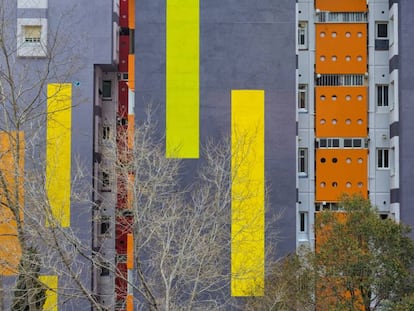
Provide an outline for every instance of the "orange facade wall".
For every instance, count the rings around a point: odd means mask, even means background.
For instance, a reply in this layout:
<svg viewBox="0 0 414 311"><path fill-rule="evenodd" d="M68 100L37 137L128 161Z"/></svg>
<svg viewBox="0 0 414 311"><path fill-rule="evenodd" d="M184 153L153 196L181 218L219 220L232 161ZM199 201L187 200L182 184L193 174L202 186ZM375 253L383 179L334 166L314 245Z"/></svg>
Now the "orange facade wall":
<svg viewBox="0 0 414 311"><path fill-rule="evenodd" d="M316 149L316 183L315 187L316 191L316 201L321 202L325 201L330 202L338 202L342 194L360 194L364 197L367 198L368 180L368 149Z"/></svg>
<svg viewBox="0 0 414 311"><path fill-rule="evenodd" d="M323 74L364 74L367 70L367 25L363 23L359 24L339 23L324 23L322 24L316 24L316 57L315 61L316 65L316 73Z"/></svg>
<svg viewBox="0 0 414 311"><path fill-rule="evenodd" d="M0 132L0 275L11 275L15 274L20 260L21 252L20 244L17 235L17 224L23 222L23 215L22 211L24 203L24 154L25 144L23 132Z"/></svg>
<svg viewBox="0 0 414 311"><path fill-rule="evenodd" d="M365 0L315 0L315 9L319 9L320 11L343 12L367 12L368 8L367 7L367 1Z"/></svg>
<svg viewBox="0 0 414 311"><path fill-rule="evenodd" d="M320 138L325 137L366 137L368 133L367 87L315 87L315 94L316 115L315 119L316 136Z"/></svg>

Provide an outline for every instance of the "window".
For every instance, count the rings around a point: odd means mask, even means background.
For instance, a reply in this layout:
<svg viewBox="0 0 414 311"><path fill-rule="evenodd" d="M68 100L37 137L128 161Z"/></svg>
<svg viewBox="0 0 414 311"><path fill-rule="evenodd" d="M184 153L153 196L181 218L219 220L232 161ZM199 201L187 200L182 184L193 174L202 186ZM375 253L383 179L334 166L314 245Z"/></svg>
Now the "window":
<svg viewBox="0 0 414 311"><path fill-rule="evenodd" d="M376 38L379 39L387 39L388 37L388 23L384 23L386 22L382 23L377 23L376 26Z"/></svg>
<svg viewBox="0 0 414 311"><path fill-rule="evenodd" d="M110 175L109 173L104 171L103 173L102 171L102 178L101 183L102 187L101 191L111 191L110 186Z"/></svg>
<svg viewBox="0 0 414 311"><path fill-rule="evenodd" d="M389 149L385 149L381 148L383 149L377 149L377 168L382 169L388 169L389 167Z"/></svg>
<svg viewBox="0 0 414 311"><path fill-rule="evenodd" d="M27 43L36 43L40 42L41 38L41 26L39 25L27 25L23 26L23 34L24 42Z"/></svg>
<svg viewBox="0 0 414 311"><path fill-rule="evenodd" d="M308 228L307 221L307 213L305 212L300 212L300 232L304 233L307 232L307 226Z"/></svg>
<svg viewBox="0 0 414 311"><path fill-rule="evenodd" d="M298 107L299 111L307 111L307 85L305 84L299 84L298 89Z"/></svg>
<svg viewBox="0 0 414 311"><path fill-rule="evenodd" d="M47 18L17 18L17 41L16 39L17 47L17 55L20 57L45 57L47 54Z"/></svg>
<svg viewBox="0 0 414 311"><path fill-rule="evenodd" d="M303 176L307 176L308 170L308 149L306 148L299 148L298 153L298 171L299 175Z"/></svg>
<svg viewBox="0 0 414 311"><path fill-rule="evenodd" d="M112 81L110 80L105 80L103 81L102 90L102 95L103 99L111 99L112 95Z"/></svg>
<svg viewBox="0 0 414 311"><path fill-rule="evenodd" d="M102 131L102 139L104 140L108 140L110 137L110 127L108 126L103 126Z"/></svg>
<svg viewBox="0 0 414 311"><path fill-rule="evenodd" d="M340 146L340 140L335 138L336 139L328 138L329 139L324 138L322 139L320 139L318 145L319 148L339 148Z"/></svg>
<svg viewBox="0 0 414 311"><path fill-rule="evenodd" d="M377 107L388 107L389 103L388 99L389 95L388 88L389 90L388 85L377 85L377 96L376 100L377 104Z"/></svg>
<svg viewBox="0 0 414 311"><path fill-rule="evenodd" d="M301 49L305 49L309 48L307 46L307 23L305 22L300 22L298 25L298 48Z"/></svg>

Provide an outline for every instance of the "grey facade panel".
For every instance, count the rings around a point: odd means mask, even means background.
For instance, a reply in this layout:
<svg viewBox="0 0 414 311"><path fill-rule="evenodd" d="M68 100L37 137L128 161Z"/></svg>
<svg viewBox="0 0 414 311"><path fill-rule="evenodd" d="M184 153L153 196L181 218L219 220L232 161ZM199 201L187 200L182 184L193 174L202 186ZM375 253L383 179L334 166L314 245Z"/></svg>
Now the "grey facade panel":
<svg viewBox="0 0 414 311"><path fill-rule="evenodd" d="M47 18L47 9L18 9L17 12L17 17L20 18Z"/></svg>
<svg viewBox="0 0 414 311"><path fill-rule="evenodd" d="M391 189L390 192L390 203L399 203L400 201L400 189L396 188L398 189ZM404 223L404 220L403 221Z"/></svg>
<svg viewBox="0 0 414 311"><path fill-rule="evenodd" d="M414 97L414 71L411 69L414 68L414 32L412 31L414 19L414 1L408 0L401 0L399 3L399 49L400 59L399 84L400 140L399 138L400 154L400 209L401 221L414 227L414 197L412 188L414 184L414 139L414 122L411 121L414 114L414 106L411 101Z"/></svg>
<svg viewBox="0 0 414 311"><path fill-rule="evenodd" d="M265 137L266 179L269 189L269 216L282 213L282 219L276 224L278 232L283 232L282 241L278 244L279 256L294 251L296 241L295 237L296 227L295 213L296 191L296 163L295 74L296 64L295 39L295 2L287 0L275 2L270 0L242 1L224 1L212 0L200 2L200 142L202 146L209 138L219 139L230 136L231 124L231 90L242 89L261 89L265 91ZM164 132L165 122L165 1L157 0L136 2L136 33L135 37L136 61L136 120L143 122L145 105L152 103L158 107L157 117L161 134ZM200 161L194 160L186 161L190 172Z"/></svg>
<svg viewBox="0 0 414 311"><path fill-rule="evenodd" d="M399 69L399 55L394 55L389 61L389 73L390 73L394 70Z"/></svg>
<svg viewBox="0 0 414 311"><path fill-rule="evenodd" d="M390 138L397 136L399 136L399 126L400 126L399 122L393 122L390 126Z"/></svg>

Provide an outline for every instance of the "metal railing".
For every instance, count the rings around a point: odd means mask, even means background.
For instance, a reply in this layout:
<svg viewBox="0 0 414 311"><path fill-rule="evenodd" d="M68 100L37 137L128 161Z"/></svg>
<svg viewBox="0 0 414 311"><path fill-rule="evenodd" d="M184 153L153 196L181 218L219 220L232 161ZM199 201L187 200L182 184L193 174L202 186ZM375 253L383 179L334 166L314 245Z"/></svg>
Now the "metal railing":
<svg viewBox="0 0 414 311"><path fill-rule="evenodd" d="M364 23L368 22L368 18L367 13L363 12L318 12L316 15L316 21L322 23Z"/></svg>
<svg viewBox="0 0 414 311"><path fill-rule="evenodd" d="M361 86L365 85L365 76L363 75L350 75L328 74L318 74L316 77L316 85L319 86Z"/></svg>

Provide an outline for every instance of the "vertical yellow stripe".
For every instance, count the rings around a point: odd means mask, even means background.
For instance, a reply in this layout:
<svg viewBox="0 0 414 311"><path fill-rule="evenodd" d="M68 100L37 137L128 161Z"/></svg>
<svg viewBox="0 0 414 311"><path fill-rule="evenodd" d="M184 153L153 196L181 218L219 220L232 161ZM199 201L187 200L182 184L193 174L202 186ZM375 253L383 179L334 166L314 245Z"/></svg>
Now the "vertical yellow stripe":
<svg viewBox="0 0 414 311"><path fill-rule="evenodd" d="M166 11L166 156L172 158L199 158L199 0L166 0Z"/></svg>
<svg viewBox="0 0 414 311"><path fill-rule="evenodd" d="M44 304L43 309L45 311L57 311L58 309L58 298L57 294L58 284L58 276L43 275L39 277L40 281L44 284L47 290L46 291L46 300Z"/></svg>
<svg viewBox="0 0 414 311"><path fill-rule="evenodd" d="M49 202L54 220L63 227L70 227L70 203L71 181L71 113L72 91L71 84L49 84L47 90L48 101L47 106L47 129L46 168L46 188Z"/></svg>
<svg viewBox="0 0 414 311"><path fill-rule="evenodd" d="M231 296L262 296L264 292L264 215L265 211L264 202L264 90L233 90L231 94L232 108L232 131L231 135L232 153L232 160L231 164L232 174L231 250Z"/></svg>

